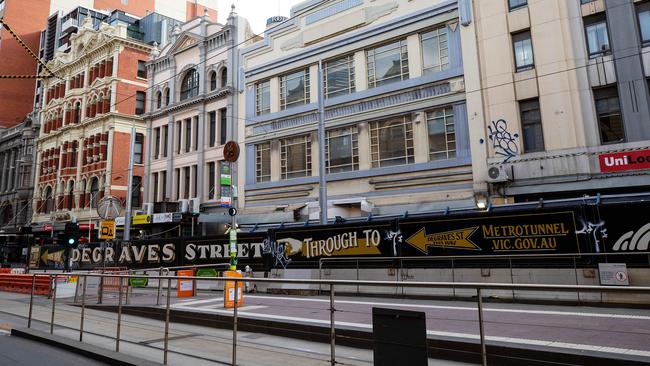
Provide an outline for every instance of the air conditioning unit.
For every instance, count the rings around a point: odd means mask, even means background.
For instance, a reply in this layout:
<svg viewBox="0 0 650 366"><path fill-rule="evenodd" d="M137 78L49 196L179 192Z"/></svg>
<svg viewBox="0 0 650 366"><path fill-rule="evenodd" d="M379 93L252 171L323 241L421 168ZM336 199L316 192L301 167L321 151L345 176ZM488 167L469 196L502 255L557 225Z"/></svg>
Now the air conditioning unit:
<svg viewBox="0 0 650 366"><path fill-rule="evenodd" d="M499 165L497 166L493 166L488 169L488 183L500 183L510 181L511 177L509 176L505 166L503 165Z"/></svg>
<svg viewBox="0 0 650 366"><path fill-rule="evenodd" d="M192 213L199 213L200 211L200 206L201 202L200 198L197 197L195 198L190 199L189 211Z"/></svg>
<svg viewBox="0 0 650 366"><path fill-rule="evenodd" d="M143 208L146 214L150 215L153 214L154 208L154 207L153 203L144 203Z"/></svg>
<svg viewBox="0 0 650 366"><path fill-rule="evenodd" d="M188 212L189 206L189 200L185 199L182 199L178 201L179 203L179 208L182 213Z"/></svg>

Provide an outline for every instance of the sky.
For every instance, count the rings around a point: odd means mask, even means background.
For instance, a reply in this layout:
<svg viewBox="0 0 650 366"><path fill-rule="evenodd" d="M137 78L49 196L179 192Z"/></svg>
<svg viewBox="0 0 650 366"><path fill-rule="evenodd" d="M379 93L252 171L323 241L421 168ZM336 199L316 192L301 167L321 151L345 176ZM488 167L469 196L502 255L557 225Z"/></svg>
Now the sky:
<svg viewBox="0 0 650 366"><path fill-rule="evenodd" d="M291 7L306 0L218 0L218 22L225 23L230 10L231 5L235 4L235 11L241 16L248 20L253 30L256 34L262 33L266 26L266 21L269 17L278 15L289 16Z"/></svg>

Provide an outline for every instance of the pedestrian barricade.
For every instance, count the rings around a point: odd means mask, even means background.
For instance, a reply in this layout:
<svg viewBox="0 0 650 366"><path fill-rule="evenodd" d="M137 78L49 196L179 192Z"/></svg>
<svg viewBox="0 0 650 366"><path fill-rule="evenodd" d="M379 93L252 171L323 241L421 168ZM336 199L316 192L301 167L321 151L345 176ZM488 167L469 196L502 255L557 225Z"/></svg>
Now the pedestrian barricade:
<svg viewBox="0 0 650 366"><path fill-rule="evenodd" d="M14 292L19 293L30 293L32 289L32 282L34 285L34 294L41 295L50 296L51 288L51 280L49 277L41 276L37 276L35 280L33 281L32 275L18 274L0 274L0 291Z"/></svg>
<svg viewBox="0 0 650 366"><path fill-rule="evenodd" d="M124 281L118 277L103 277L101 285L101 291L105 293L107 292L111 292L120 293L120 286L128 286L128 281ZM126 267L106 267L93 272L97 273L108 274L127 275L130 273Z"/></svg>

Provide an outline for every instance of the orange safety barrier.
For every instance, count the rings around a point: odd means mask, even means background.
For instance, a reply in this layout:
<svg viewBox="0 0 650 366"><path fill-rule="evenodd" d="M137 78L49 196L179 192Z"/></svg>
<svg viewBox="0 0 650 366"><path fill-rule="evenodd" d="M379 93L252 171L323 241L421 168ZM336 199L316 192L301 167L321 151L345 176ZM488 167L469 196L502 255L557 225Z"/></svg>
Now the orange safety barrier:
<svg viewBox="0 0 650 366"><path fill-rule="evenodd" d="M190 280L178 279L177 284L177 298L189 297L193 297L195 295L194 280ZM193 268L188 270L177 270L177 276L182 277L186 277L184 276L190 277L194 276L194 272Z"/></svg>
<svg viewBox="0 0 650 366"><path fill-rule="evenodd" d="M242 306L243 300L242 296L243 290L243 282L237 282L237 294L235 294L235 281L225 281L224 298L224 308L233 308L235 303L235 299L236 299L238 307ZM242 275L240 271L224 271L225 277L229 277L242 278Z"/></svg>
<svg viewBox="0 0 650 366"><path fill-rule="evenodd" d="M0 268L0 274L10 274L12 270L12 268Z"/></svg>
<svg viewBox="0 0 650 366"><path fill-rule="evenodd" d="M32 275L8 274L0 274L0 291L23 293L31 293L32 287ZM49 277L45 276L36 276L34 291L34 295L44 295L49 296L51 291L52 284Z"/></svg>
<svg viewBox="0 0 650 366"><path fill-rule="evenodd" d="M122 286L128 287L128 280L120 278L114 277L103 277L102 292L120 292L120 287L121 283L120 280L122 280ZM107 267L96 270L95 272L106 274L128 275L129 273L127 267Z"/></svg>

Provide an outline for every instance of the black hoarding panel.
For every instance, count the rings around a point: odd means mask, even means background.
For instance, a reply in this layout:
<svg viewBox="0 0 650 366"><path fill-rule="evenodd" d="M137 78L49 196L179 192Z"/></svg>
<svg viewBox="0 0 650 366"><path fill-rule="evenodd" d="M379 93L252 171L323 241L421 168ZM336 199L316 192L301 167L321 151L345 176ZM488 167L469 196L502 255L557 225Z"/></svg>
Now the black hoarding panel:
<svg viewBox="0 0 650 366"><path fill-rule="evenodd" d="M393 256L399 255L399 246L393 222L388 221L357 224L345 224L294 228L279 230L273 230L269 232L269 237L263 248L263 253L270 257L272 266L278 268L286 268L290 263L292 268L306 267L317 268L319 259L329 257L370 257Z"/></svg>
<svg viewBox="0 0 650 366"><path fill-rule="evenodd" d="M226 263L230 263L229 244L229 237L224 235L211 237L188 238L184 240L184 249L180 261L184 265L194 265L205 264ZM266 233L238 233L237 239L238 257L238 266L243 266L248 265L254 270L264 270L268 269L263 260L263 250L264 242L267 237Z"/></svg>
<svg viewBox="0 0 650 366"><path fill-rule="evenodd" d="M635 255L635 253L650 251L650 203L626 203L624 204L611 204L598 207L595 220L584 223L586 231L593 241L598 243L598 251L608 253L627 253L631 255L613 256L609 257L609 262L623 262L627 263L634 262L648 263L650 257L643 255Z"/></svg>
<svg viewBox="0 0 650 366"><path fill-rule="evenodd" d="M419 312L373 307L372 311L373 321L373 332L374 350L373 357L375 366L392 366L397 365L424 366L428 365L426 330L426 320L424 312Z"/></svg>
<svg viewBox="0 0 650 366"><path fill-rule="evenodd" d="M401 220L399 225L402 237L402 255L408 256L429 255L484 255L507 254L540 254L579 253L580 248L576 231L576 214L572 211L544 212L538 211L522 213L443 218L439 217L408 220Z"/></svg>

